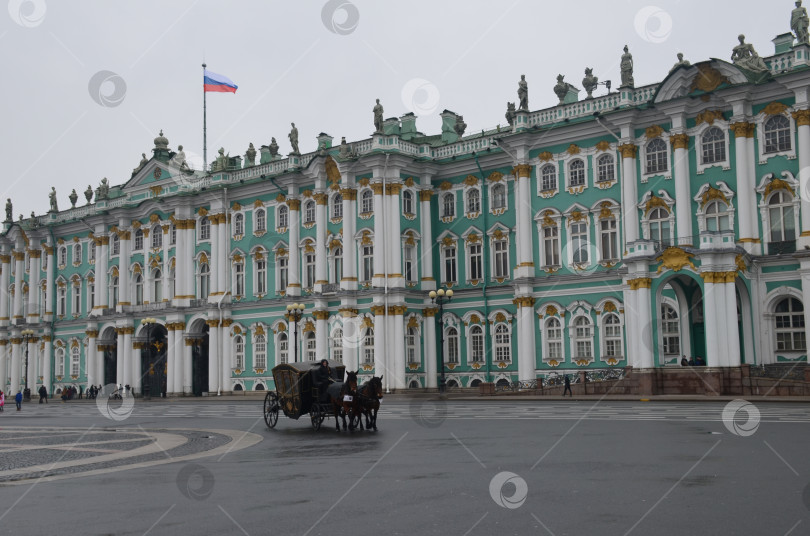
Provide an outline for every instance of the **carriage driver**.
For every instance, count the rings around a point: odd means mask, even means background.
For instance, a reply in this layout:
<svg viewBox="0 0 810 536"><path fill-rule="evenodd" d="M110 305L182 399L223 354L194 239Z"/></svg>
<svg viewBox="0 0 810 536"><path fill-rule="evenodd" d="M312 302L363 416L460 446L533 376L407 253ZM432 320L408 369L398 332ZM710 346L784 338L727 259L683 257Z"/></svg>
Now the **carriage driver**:
<svg viewBox="0 0 810 536"><path fill-rule="evenodd" d="M317 378L319 386L319 393L322 398L325 396L329 385L335 381L332 376L332 372L327 359L322 359L319 369L318 368Z"/></svg>

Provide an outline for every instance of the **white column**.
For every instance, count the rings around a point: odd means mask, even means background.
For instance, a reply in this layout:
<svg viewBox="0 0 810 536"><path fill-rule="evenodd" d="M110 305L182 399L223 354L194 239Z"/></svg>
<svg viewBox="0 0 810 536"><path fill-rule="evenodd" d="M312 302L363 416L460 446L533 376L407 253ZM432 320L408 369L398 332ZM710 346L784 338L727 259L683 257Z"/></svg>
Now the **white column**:
<svg viewBox="0 0 810 536"><path fill-rule="evenodd" d="M382 305L372 305L371 310L374 317L374 371L376 376L383 374L387 376L383 383L386 388L392 383L390 379L391 370L389 365L386 344L386 320L385 307Z"/></svg>
<svg viewBox="0 0 810 536"><path fill-rule="evenodd" d="M208 301L214 303L218 302L219 297L224 290L219 283L219 274L221 270L222 256L220 249L219 236L219 215L209 215L211 248L210 253L209 266L210 274L209 278L210 284Z"/></svg>
<svg viewBox="0 0 810 536"><path fill-rule="evenodd" d="M109 287L108 268L108 254L109 236L97 236L104 231L102 227L97 226L96 231L97 235L94 240L96 251L96 285L97 305L93 307L96 314L100 314L104 309L108 307L108 291ZM48 292L52 294L54 286L52 282L52 270L54 266L53 258L49 251L48 268ZM54 303L52 295L47 297L48 305L48 310L52 312ZM119 293L121 289L121 279L119 276ZM118 271L121 272L120 266Z"/></svg>
<svg viewBox="0 0 810 536"><path fill-rule="evenodd" d="M677 244L692 246L698 245L698 241L693 241L692 234L691 206L688 150L689 142L689 137L685 132L671 135L670 140L674 149L673 163L675 184Z"/></svg>
<svg viewBox="0 0 810 536"><path fill-rule="evenodd" d="M27 321L30 323L39 323L40 319L39 313L40 311L40 274L41 270L40 266L41 250L37 249L32 249L28 251L30 259L29 286L29 301L32 305L28 307L28 316Z"/></svg>
<svg viewBox="0 0 810 536"><path fill-rule="evenodd" d="M392 339L389 342L389 355L393 354L393 370L391 371L393 378L393 387L398 390L402 390L406 388L405 338L404 333L404 314L407 308L404 304L399 306L389 306L389 317L391 324Z"/></svg>
<svg viewBox="0 0 810 536"><path fill-rule="evenodd" d="M532 166L527 164L519 164L514 169L517 193L515 204L519 209L517 213L517 246L516 250L518 258L518 267L514 274L516 278L523 277L532 277L534 273L534 266L532 254L532 242L533 238L532 225L532 215L528 204L532 198L530 186L530 180ZM532 369L532 376L535 370Z"/></svg>
<svg viewBox="0 0 810 536"><path fill-rule="evenodd" d="M630 143L625 143L619 147L622 157L622 175L621 179L622 191L622 211L623 215L622 219L625 233L625 244L639 240L639 219L637 206L636 169L636 160L637 146Z"/></svg>
<svg viewBox="0 0 810 536"><path fill-rule="evenodd" d="M53 318L53 294L55 285L54 248L46 245L45 250L47 256L46 273L46 288L44 310L45 308L45 321L51 321ZM103 274L100 275L96 274L96 281L104 280ZM96 296L98 296L98 282L97 287Z"/></svg>
<svg viewBox="0 0 810 536"><path fill-rule="evenodd" d="M357 248L354 237L356 230L356 207L357 189L345 188L341 190L343 202L343 274L341 282L341 289L348 290L356 290L358 273L357 270Z"/></svg>
<svg viewBox="0 0 810 536"><path fill-rule="evenodd" d="M387 227L385 220L387 212L384 207L385 199L382 182L375 182L370 185L373 191L374 225L373 273L372 276L372 287L382 287L385 285L384 278L386 263L385 253L386 249L384 229ZM377 331L375 328L375 338Z"/></svg>
<svg viewBox="0 0 810 536"><path fill-rule="evenodd" d="M185 324L182 322L176 322L174 325L174 337L172 340L173 344L171 349L173 357L174 377L174 383L172 386L172 390L175 394L179 395L183 393L184 375L183 361L184 355L184 332Z"/></svg>
<svg viewBox="0 0 810 536"><path fill-rule="evenodd" d="M799 243L800 246L810 245L810 194L810 151L810 110L798 110L792 113L797 127L798 135L798 141L797 148L799 164L799 174L801 206L801 231Z"/></svg>
<svg viewBox="0 0 810 536"><path fill-rule="evenodd" d="M7 391L6 379L8 376L7 369L9 365L7 358L7 352L8 348L9 340L5 339L0 339L0 390Z"/></svg>
<svg viewBox="0 0 810 536"><path fill-rule="evenodd" d="M403 273L401 255L402 251L400 197L402 187L402 183L393 183L388 185L388 191L385 197L388 203L387 212L388 222L387 230L387 246L389 253L389 262L388 266L389 274L389 287L404 288L405 282ZM402 379L404 385L404 362L403 360ZM404 338L399 345L401 348L404 344Z"/></svg>
<svg viewBox="0 0 810 536"><path fill-rule="evenodd" d="M23 355L23 360L27 355L27 364L26 371L27 385L33 394L36 390L36 383L37 379L36 372L36 359L37 355L36 344L36 338L30 338L22 349Z"/></svg>
<svg viewBox="0 0 810 536"><path fill-rule="evenodd" d="M170 245L170 225L163 225L162 230L163 234L162 269L162 301L165 302L169 301L170 291L170 251L169 253ZM171 388L171 384L167 382L167 391Z"/></svg>
<svg viewBox="0 0 810 536"><path fill-rule="evenodd" d="M319 360L325 358L330 359L328 323L329 312L324 310L319 311L313 311L313 315L316 319L315 323L316 343L316 358ZM353 371L357 369L349 369Z"/></svg>
<svg viewBox="0 0 810 536"><path fill-rule="evenodd" d="M124 385L130 385L130 393L133 393L132 389L134 389L136 384L140 386L141 362L141 351L134 352L132 346L132 337L135 329L131 327L127 327L124 336Z"/></svg>
<svg viewBox="0 0 810 536"><path fill-rule="evenodd" d="M229 227L226 214L224 213L219 215L218 237L218 264L219 270L217 275L218 279L218 292L222 295L230 290L230 276L231 272L230 255L230 240L228 231ZM224 300L229 302L229 297Z"/></svg>
<svg viewBox="0 0 810 536"><path fill-rule="evenodd" d="M629 281L631 288L635 294L636 324L634 337L637 338L636 348L637 354L636 360L641 368L652 368L655 366L653 349L652 332L651 279L642 277Z"/></svg>
<svg viewBox="0 0 810 536"><path fill-rule="evenodd" d="M183 386L183 394L192 394L192 350L193 350L191 342L184 339L185 331L183 333L183 355L182 360L183 374L182 378Z"/></svg>
<svg viewBox="0 0 810 536"><path fill-rule="evenodd" d="M726 322L726 345L727 353L726 366L739 366L741 362L740 356L739 327L737 311L736 290L735 281L737 272L725 272L725 285L715 285L724 287L725 301L724 305Z"/></svg>
<svg viewBox="0 0 810 536"><path fill-rule="evenodd" d="M23 290L25 269L24 268L24 261L25 255L24 251L15 251L13 253L16 265L15 272L15 283L14 304L12 314L12 318L17 321L23 321L23 300L24 294Z"/></svg>
<svg viewBox="0 0 810 536"><path fill-rule="evenodd" d="M88 343L85 352L86 384L88 385L95 385L98 372L97 353L97 343L98 331L94 329L87 329L85 332L88 338ZM45 376L43 370L43 382ZM46 355L46 362L47 360L47 353Z"/></svg>
<svg viewBox="0 0 810 536"><path fill-rule="evenodd" d="M177 360L175 348L175 340L176 336L175 325L167 322L166 326L167 330L167 338L166 342L167 346L166 351L166 374L167 372L166 385L167 397L171 394L175 394L176 374L177 376L176 362Z"/></svg>
<svg viewBox="0 0 810 536"><path fill-rule="evenodd" d="M423 190L419 191L420 205L421 254L422 290L432 290L436 288L436 282L433 275L433 260L432 256L433 248L433 237L431 229L431 205L430 201L433 194L432 190ZM433 380L435 384L435 372Z"/></svg>
<svg viewBox="0 0 810 536"><path fill-rule="evenodd" d="M715 288L721 285L715 285L715 272L700 273L704 281L703 298L705 328L706 344L706 364L711 367L723 366L720 356L721 344L725 343L720 341L722 325L726 322L718 315L717 300L717 294L720 292Z"/></svg>
<svg viewBox="0 0 810 536"><path fill-rule="evenodd" d="M44 342L42 375L43 377L43 385L45 386L49 396L52 395L52 361L53 357L52 344L52 335L46 335L42 337Z"/></svg>
<svg viewBox="0 0 810 536"><path fill-rule="evenodd" d="M2 254L0 258L0 324L4 324L10 320L9 305L9 301L7 298L7 294L10 283L10 273L11 269L10 260L11 259L10 255ZM5 381L5 376L0 376L0 386L3 386L3 382Z"/></svg>
<svg viewBox="0 0 810 536"><path fill-rule="evenodd" d="M179 219L175 220L175 224L177 235L177 242L175 246L175 286L176 294L173 300L174 306L186 306L189 302L189 283L186 278L187 276L187 266L191 261L189 254L189 244L193 239L191 234L197 222L193 219Z"/></svg>
<svg viewBox="0 0 810 536"><path fill-rule="evenodd" d="M438 384L437 373L437 350L436 327L436 316L438 309L430 307L423 309L424 326L423 324L424 331L425 387L433 389L437 388Z"/></svg>
<svg viewBox="0 0 810 536"><path fill-rule="evenodd" d="M221 325L218 329L219 333L219 349L221 377L221 391L224 393L232 391L231 378L231 364L233 360L228 330L225 326Z"/></svg>
<svg viewBox="0 0 810 536"><path fill-rule="evenodd" d="M21 381L20 373L21 369L21 354L22 340L19 336L19 333L14 333L10 339L12 346L11 369L10 377L11 377L10 389L7 398L13 398L17 391L21 389L20 385Z"/></svg>
<svg viewBox="0 0 810 536"><path fill-rule="evenodd" d="M133 298L133 292L130 277L131 235L131 231L126 231L118 233L119 239L119 264L118 268L119 274L118 297L118 302L115 307L127 305L131 305ZM106 276L101 279L97 276L97 280L101 280L106 281ZM106 307L106 301L104 303Z"/></svg>
<svg viewBox="0 0 810 536"><path fill-rule="evenodd" d="M116 352L116 383L119 385L125 385L129 375L126 371L125 332L127 328L119 326L116 330L117 337Z"/></svg>
<svg viewBox="0 0 810 536"><path fill-rule="evenodd" d="M314 288L315 292L321 292L324 285L328 284L327 267L327 253L326 236L328 231L327 226L327 211L328 195L322 192L319 192L314 195L316 202L316 247L315 283ZM293 249L291 245L291 253Z"/></svg>
<svg viewBox="0 0 810 536"><path fill-rule="evenodd" d="M300 233L300 200L296 199L288 199L287 204L289 208L289 244L288 267L288 284L286 296L301 296L300 261L300 253L299 249Z"/></svg>
<svg viewBox="0 0 810 536"><path fill-rule="evenodd" d="M755 195L755 186L749 166L748 147L747 139L751 124L742 122L732 124L731 129L735 134L735 168L737 179L737 191L739 202L738 210L739 236L741 242L745 243L758 238L758 230L756 224L759 218L755 208L756 204Z"/></svg>
<svg viewBox="0 0 810 536"><path fill-rule="evenodd" d="M219 321L215 319L206 321L209 327L209 343L208 368L209 374L208 391L210 395L216 394L218 387L217 371L219 370L219 331L218 329Z"/></svg>
<svg viewBox="0 0 810 536"><path fill-rule="evenodd" d="M343 352L343 361L347 370L354 371L359 370L358 351L361 339L361 328L354 311L351 307L341 308L341 314L343 318L343 338L342 342Z"/></svg>
<svg viewBox="0 0 810 536"><path fill-rule="evenodd" d="M536 365L534 309L533 307L535 302L534 298L529 297L517 298L519 324L518 329L519 344L518 351L519 381L532 381L536 380Z"/></svg>

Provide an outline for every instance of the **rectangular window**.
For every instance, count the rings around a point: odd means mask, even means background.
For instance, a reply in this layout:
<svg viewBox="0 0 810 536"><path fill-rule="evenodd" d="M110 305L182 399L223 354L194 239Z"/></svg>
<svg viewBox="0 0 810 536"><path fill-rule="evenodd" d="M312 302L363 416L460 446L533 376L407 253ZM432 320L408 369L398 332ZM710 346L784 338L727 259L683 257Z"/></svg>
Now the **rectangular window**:
<svg viewBox="0 0 810 536"><path fill-rule="evenodd" d="M470 257L470 279L476 281L483 280L482 263L482 244L478 243L473 243L469 245Z"/></svg>
<svg viewBox="0 0 810 536"><path fill-rule="evenodd" d="M413 246L408 245L403 249L403 253L404 273L405 281L409 283L414 282L416 278L413 259L414 255L414 250Z"/></svg>
<svg viewBox="0 0 810 536"><path fill-rule="evenodd" d="M363 265L362 282L369 282L372 280L374 267L373 262L373 245L365 245L362 250L363 258Z"/></svg>
<svg viewBox="0 0 810 536"><path fill-rule="evenodd" d="M457 282L457 270L456 247L449 247L444 249L445 255L445 269L444 276L445 274L444 282Z"/></svg>
<svg viewBox="0 0 810 536"><path fill-rule="evenodd" d="M66 291L64 288L60 288L58 295L58 316L66 316Z"/></svg>
<svg viewBox="0 0 810 536"><path fill-rule="evenodd" d="M95 305L95 287L94 283L89 283L88 286L88 311L92 309Z"/></svg>
<svg viewBox="0 0 810 536"><path fill-rule="evenodd" d="M267 264L264 259L261 259L256 262L256 271L257 283L256 290L257 294L266 294L266 272Z"/></svg>
<svg viewBox="0 0 810 536"><path fill-rule="evenodd" d="M618 249L617 244L618 240L617 233L617 223L615 219L606 219L600 221L601 233L601 241L602 249L601 254L603 260L614 260L618 259Z"/></svg>
<svg viewBox="0 0 810 536"><path fill-rule="evenodd" d="M278 290L281 291L285 291L288 283L288 261L287 257L279 257L278 260L279 273Z"/></svg>
<svg viewBox="0 0 810 536"><path fill-rule="evenodd" d="M505 240L499 240L494 242L494 278L507 278L509 273L508 262L508 242Z"/></svg>
<svg viewBox="0 0 810 536"><path fill-rule="evenodd" d="M80 314L81 310L81 287L76 284L73 288L72 311L72 313L76 315Z"/></svg>
<svg viewBox="0 0 810 536"><path fill-rule="evenodd" d="M244 264L240 263L234 264L235 276L235 296L244 296Z"/></svg>
<svg viewBox="0 0 810 536"><path fill-rule="evenodd" d="M573 262L579 264L588 262L588 249L587 228L587 224L583 222L584 223L575 223L571 225L571 236L573 248Z"/></svg>
<svg viewBox="0 0 810 536"><path fill-rule="evenodd" d="M560 266L559 253L559 231L557 226L544 228L544 248L545 266Z"/></svg>
<svg viewBox="0 0 810 536"><path fill-rule="evenodd" d="M305 277L304 288L313 288L315 281L315 256L312 252L305 255Z"/></svg>

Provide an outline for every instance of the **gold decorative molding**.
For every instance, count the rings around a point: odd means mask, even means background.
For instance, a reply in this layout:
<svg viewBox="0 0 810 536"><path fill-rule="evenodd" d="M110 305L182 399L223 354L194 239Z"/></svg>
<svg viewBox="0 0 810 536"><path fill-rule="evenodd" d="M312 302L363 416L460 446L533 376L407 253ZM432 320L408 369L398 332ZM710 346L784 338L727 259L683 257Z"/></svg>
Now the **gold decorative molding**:
<svg viewBox="0 0 810 536"><path fill-rule="evenodd" d="M345 308L345 307L338 310L342 317L347 318L351 318L356 317L359 313L358 309L354 308Z"/></svg>
<svg viewBox="0 0 810 536"><path fill-rule="evenodd" d="M429 307L422 310L422 312L423 316L428 318L432 317L435 317L439 310L438 308L434 307Z"/></svg>
<svg viewBox="0 0 810 536"><path fill-rule="evenodd" d="M774 177L766 186L763 195L766 198L773 192L777 190L785 190L789 191L792 195L796 195L791 185L785 180Z"/></svg>
<svg viewBox="0 0 810 536"><path fill-rule="evenodd" d="M525 307L533 307L535 303L535 298L529 296L527 297L518 297L513 299L512 301L518 308Z"/></svg>
<svg viewBox="0 0 810 536"><path fill-rule="evenodd" d="M468 186L475 186L478 184L479 180L475 175L470 174L464 179L463 184L464 184Z"/></svg>
<svg viewBox="0 0 810 536"><path fill-rule="evenodd" d="M502 173L498 171L494 171L486 178L490 181L495 182L499 182L504 179L502 178L504 177L503 173Z"/></svg>
<svg viewBox="0 0 810 536"><path fill-rule="evenodd" d="M651 210L657 207L665 208L669 212L669 208L664 199L653 194L648 200L645 206L645 216L648 215Z"/></svg>
<svg viewBox="0 0 810 536"><path fill-rule="evenodd" d="M569 146L566 150L566 152L570 155L575 155L580 154L581 150L581 148L575 144L571 143Z"/></svg>
<svg viewBox="0 0 810 536"><path fill-rule="evenodd" d="M729 127L735 135L735 137L742 138L751 138L754 136L755 126L753 123L741 122L737 122L730 125Z"/></svg>
<svg viewBox="0 0 810 536"><path fill-rule="evenodd" d="M690 91L699 90L705 92L709 92L713 91L723 83L730 83L724 75L707 63L696 65L698 71L691 83Z"/></svg>
<svg viewBox="0 0 810 536"><path fill-rule="evenodd" d="M695 119L696 123L696 126L705 123L712 125L717 120L724 120L723 113L718 110L705 110L705 111L698 113Z"/></svg>
<svg viewBox="0 0 810 536"><path fill-rule="evenodd" d="M776 115L780 115L784 113L788 108L788 106L780 102L772 101L760 112L768 116Z"/></svg>
<svg viewBox="0 0 810 536"><path fill-rule="evenodd" d="M810 110L796 110L791 114L795 121L797 126L810 126Z"/></svg>
<svg viewBox="0 0 810 536"><path fill-rule="evenodd" d="M543 151L545 152L541 152L538 156L539 160L543 162L548 162L552 160L553 159L553 155L552 153L548 151Z"/></svg>
<svg viewBox="0 0 810 536"><path fill-rule="evenodd" d="M301 201L297 199L288 199L287 198L286 203L291 211L300 211L300 209Z"/></svg>
<svg viewBox="0 0 810 536"><path fill-rule="evenodd" d="M715 200L721 200L728 205L729 202L725 194L720 190L716 188L710 186L703 194L701 198L701 208L705 207L710 201Z"/></svg>
<svg viewBox="0 0 810 536"><path fill-rule="evenodd" d="M349 188L344 188L339 191L343 200L352 201L356 201L357 197L357 190Z"/></svg>
<svg viewBox="0 0 810 536"><path fill-rule="evenodd" d="M327 155L324 162L324 166L326 175L329 182L333 184L338 184L341 179L341 175L338 166L334 160L331 155Z"/></svg>
<svg viewBox="0 0 810 536"><path fill-rule="evenodd" d="M637 290L643 288L647 288L647 289L651 288L652 280L651 278L638 278L629 280L627 280L631 290Z"/></svg>
<svg viewBox="0 0 810 536"><path fill-rule="evenodd" d="M610 142L606 140L601 140L595 146L597 150L601 151L605 151L609 150L610 146Z"/></svg>
<svg viewBox="0 0 810 536"><path fill-rule="evenodd" d="M706 272L700 273L701 278L703 279L705 283L717 284L734 283L737 277L737 271L730 271L726 272Z"/></svg>
<svg viewBox="0 0 810 536"><path fill-rule="evenodd" d="M373 315L377 316L381 315L385 315L385 306L381 305L375 305L370 307L370 311Z"/></svg>
<svg viewBox="0 0 810 536"><path fill-rule="evenodd" d="M583 213L577 209L576 209L571 213L570 218L572 221L577 222L581 221L585 219L585 217Z"/></svg>
<svg viewBox="0 0 810 536"><path fill-rule="evenodd" d="M321 311L313 311L313 317L317 320L328 320L330 314L329 311L323 310L319 310Z"/></svg>
<svg viewBox="0 0 810 536"><path fill-rule="evenodd" d="M664 133L664 129L658 125L653 125L645 129L645 134L647 139L651 139L660 137Z"/></svg>
<svg viewBox="0 0 810 536"><path fill-rule="evenodd" d="M447 191L451 189L452 188L452 184L448 181L444 181L439 185L439 189L443 191Z"/></svg>
<svg viewBox="0 0 810 536"><path fill-rule="evenodd" d="M518 164L512 169L512 174L519 178L529 178L531 174L532 166L528 164Z"/></svg>
<svg viewBox="0 0 810 536"><path fill-rule="evenodd" d="M677 134L670 136L670 141L672 145L673 149L688 149L689 143L689 136L684 133L680 133L682 134Z"/></svg>
<svg viewBox="0 0 810 536"><path fill-rule="evenodd" d="M660 256L656 258L656 261L663 263L658 268L656 273L660 273L665 267L676 272L688 265L694 270L697 270L691 259L695 256L678 247L669 247L664 250Z"/></svg>
<svg viewBox="0 0 810 536"><path fill-rule="evenodd" d="M635 159L637 154L638 147L636 145L627 143L629 144L621 144L618 148L623 158L631 158Z"/></svg>
<svg viewBox="0 0 810 536"><path fill-rule="evenodd" d="M419 193L419 198L421 202L429 202L434 193L432 190L420 190Z"/></svg>

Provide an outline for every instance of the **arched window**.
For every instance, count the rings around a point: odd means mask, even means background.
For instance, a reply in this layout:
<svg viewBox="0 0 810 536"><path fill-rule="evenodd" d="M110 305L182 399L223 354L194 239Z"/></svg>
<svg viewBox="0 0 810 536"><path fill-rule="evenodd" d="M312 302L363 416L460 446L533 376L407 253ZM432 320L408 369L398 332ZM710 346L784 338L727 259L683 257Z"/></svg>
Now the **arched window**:
<svg viewBox="0 0 810 536"><path fill-rule="evenodd" d="M785 298L776 305L775 311L776 351L806 351L806 340L805 325L803 309L803 305L797 298Z"/></svg>
<svg viewBox="0 0 810 536"><path fill-rule="evenodd" d="M81 281L75 275L71 287L72 288L71 313L74 315L79 315L81 312ZM26 302L25 304L26 308L28 305Z"/></svg>
<svg viewBox="0 0 810 536"><path fill-rule="evenodd" d="M542 167L541 172L541 190L545 191L549 191L557 189L557 174L556 167L552 164L547 164Z"/></svg>
<svg viewBox="0 0 810 536"><path fill-rule="evenodd" d="M264 335L257 335L254 340L254 368L262 369L266 369L266 339Z"/></svg>
<svg viewBox="0 0 810 536"><path fill-rule="evenodd" d="M505 209L506 207L506 190L505 185L501 184L497 184L493 186L491 191L492 195L492 210Z"/></svg>
<svg viewBox="0 0 810 536"><path fill-rule="evenodd" d="M543 256L544 266L549 267L560 266L560 252L559 229L558 225L551 225L543 227Z"/></svg>
<svg viewBox="0 0 810 536"><path fill-rule="evenodd" d="M420 359L418 349L418 330L414 327L407 328L405 345L406 347L407 364L416 364L420 363Z"/></svg>
<svg viewBox="0 0 810 536"><path fill-rule="evenodd" d="M671 236L669 217L669 212L663 208L654 208L648 216L650 233L649 240L659 241L663 244L668 244L670 240Z"/></svg>
<svg viewBox="0 0 810 536"><path fill-rule="evenodd" d="M241 370L244 370L244 365L245 349L244 338L240 335L236 335L233 340L234 342L234 368Z"/></svg>
<svg viewBox="0 0 810 536"><path fill-rule="evenodd" d="M287 228L289 225L289 214L288 209L286 205L280 205L277 212L278 223L277 227L282 228Z"/></svg>
<svg viewBox="0 0 810 536"><path fill-rule="evenodd" d="M679 315L675 308L667 304L662 304L661 309L661 328L663 339L663 346L664 354L666 359L676 358L680 356L681 352L680 347L680 328Z"/></svg>
<svg viewBox="0 0 810 536"><path fill-rule="evenodd" d="M332 280L332 284L339 284L342 278L343 258L343 249L340 247L336 247L333 252Z"/></svg>
<svg viewBox="0 0 810 536"><path fill-rule="evenodd" d="M315 214L316 208L314 200L308 200L304 206L304 223L314 223L316 218Z"/></svg>
<svg viewBox="0 0 810 536"><path fill-rule="evenodd" d="M607 154L603 154L597 160L597 182L601 183L613 181L615 178L615 164L613 155Z"/></svg>
<svg viewBox="0 0 810 536"><path fill-rule="evenodd" d="M170 243L171 245L175 245L177 241L177 230L176 226L173 222L170 226Z"/></svg>
<svg viewBox="0 0 810 536"><path fill-rule="evenodd" d="M316 338L314 332L311 331L306 334L305 339L305 355L307 361L316 361L317 357L316 352Z"/></svg>
<svg viewBox="0 0 810 536"><path fill-rule="evenodd" d="M62 348L57 348L55 354L55 367L54 374L57 376L65 376L65 350Z"/></svg>
<svg viewBox="0 0 810 536"><path fill-rule="evenodd" d="M313 288L315 281L315 272L316 256L314 252L304 253L304 288Z"/></svg>
<svg viewBox="0 0 810 536"><path fill-rule="evenodd" d="M70 376L79 376L80 372L80 348L78 345L71 348L71 353Z"/></svg>
<svg viewBox="0 0 810 536"><path fill-rule="evenodd" d="M211 227L210 224L210 220L206 217L204 217L199 220L199 231L200 229L199 238L201 240L210 240L210 231Z"/></svg>
<svg viewBox="0 0 810 536"><path fill-rule="evenodd" d="M139 273L134 274L135 305L143 305L143 276Z"/></svg>
<svg viewBox="0 0 810 536"><path fill-rule="evenodd" d="M403 272L406 283L416 282L415 246L410 244L405 244L403 247L402 261L403 259Z"/></svg>
<svg viewBox="0 0 810 536"><path fill-rule="evenodd" d="M364 244L361 251L362 259L362 277L361 282L366 283L371 282L374 270L373 255L373 245L369 244Z"/></svg>
<svg viewBox="0 0 810 536"><path fill-rule="evenodd" d="M339 192L333 196L332 201L332 219L338 219L342 218L343 213L342 196Z"/></svg>
<svg viewBox="0 0 810 536"><path fill-rule="evenodd" d="M411 215L415 213L414 208L413 198L413 194L410 190L405 190L402 195L402 199L403 213L407 215Z"/></svg>
<svg viewBox="0 0 810 536"><path fill-rule="evenodd" d="M473 325L470 329L469 333L470 341L470 362L477 362L479 363L484 361L484 335L482 327L478 325Z"/></svg>
<svg viewBox="0 0 810 536"><path fill-rule="evenodd" d="M455 196L451 193L447 193L442 196L442 217L455 217Z"/></svg>
<svg viewBox="0 0 810 536"><path fill-rule="evenodd" d="M136 229L134 236L134 242L133 251L143 250L143 242L144 238L142 229Z"/></svg>
<svg viewBox="0 0 810 536"><path fill-rule="evenodd" d="M568 166L569 182L569 186L573 187L585 185L585 167L584 163L581 159L577 159L570 162Z"/></svg>
<svg viewBox="0 0 810 536"><path fill-rule="evenodd" d="M109 307L114 308L119 301L119 279L116 275L110 278L110 301L108 305Z"/></svg>
<svg viewBox="0 0 810 536"><path fill-rule="evenodd" d="M152 229L151 236L152 248L161 248L163 244L163 235L161 226L157 226Z"/></svg>
<svg viewBox="0 0 810 536"><path fill-rule="evenodd" d="M655 138L646 144L646 173L648 174L664 172L668 169L667 147L665 142L659 138Z"/></svg>
<svg viewBox="0 0 810 536"><path fill-rule="evenodd" d="M233 263L234 274L234 295L240 297L245 295L245 266L243 261Z"/></svg>
<svg viewBox="0 0 810 536"><path fill-rule="evenodd" d="M200 266L200 273L199 296L200 299L207 299L210 293L210 269L208 263L202 263Z"/></svg>
<svg viewBox="0 0 810 536"><path fill-rule="evenodd" d="M343 332L342 328L338 328L334 330L331 339L331 359L340 363L343 363L343 341L342 343Z"/></svg>
<svg viewBox="0 0 810 536"><path fill-rule="evenodd" d="M593 356L592 345L592 325L590 319L585 316L579 316L574 321L574 359L588 359Z"/></svg>
<svg viewBox="0 0 810 536"><path fill-rule="evenodd" d="M366 333L364 338L363 351L363 363L373 365L374 361L374 332L373 328L367 328Z"/></svg>
<svg viewBox="0 0 810 536"><path fill-rule="evenodd" d="M88 242L87 253L88 258L88 262L93 263L94 263L95 259L96 259L95 254L95 248L92 241ZM43 259L47 259L47 255L43 258ZM46 265L41 268L46 269ZM45 264L44 260L43 260L43 264Z"/></svg>
<svg viewBox="0 0 810 536"><path fill-rule="evenodd" d="M458 330L453 327L448 327L446 333L446 350L445 363L452 363L457 364L460 362L459 355L459 339Z"/></svg>
<svg viewBox="0 0 810 536"><path fill-rule="evenodd" d="M770 242L781 242L796 240L795 225L794 208L791 197L783 191L778 191L772 195L768 201L769 209L770 235Z"/></svg>
<svg viewBox="0 0 810 536"><path fill-rule="evenodd" d="M719 127L711 127L701 136L702 160L702 164L708 164L726 161L725 136Z"/></svg>
<svg viewBox="0 0 810 536"><path fill-rule="evenodd" d="M288 344L288 338L287 333L283 332L278 335L278 364L283 364L288 363L288 357L289 353Z"/></svg>
<svg viewBox="0 0 810 536"><path fill-rule="evenodd" d="M471 213L473 214L481 212L480 191L477 189L472 189L468 192L467 201L467 213Z"/></svg>
<svg viewBox="0 0 810 536"><path fill-rule="evenodd" d="M495 362L507 362L511 360L511 339L508 327L504 324L498 324L495 329L494 340Z"/></svg>
<svg viewBox="0 0 810 536"><path fill-rule="evenodd" d="M721 201L717 200L709 203L705 209L706 230L711 231L726 231L730 230L730 219L727 205Z"/></svg>
<svg viewBox="0 0 810 536"><path fill-rule="evenodd" d="M763 125L764 137L764 152L768 153L784 151L789 151L791 147L790 124L789 119L782 115L775 115L767 119Z"/></svg>
<svg viewBox="0 0 810 536"><path fill-rule="evenodd" d="M175 268L171 267L169 274L169 286L170 296L167 297L172 300L176 295L176 285Z"/></svg>
<svg viewBox="0 0 810 536"><path fill-rule="evenodd" d="M267 261L264 255L260 253L261 257L255 260L255 275L256 277L255 294L262 295L267 294Z"/></svg>
<svg viewBox="0 0 810 536"><path fill-rule="evenodd" d="M361 198L361 213L368 214L372 213L374 209L373 194L371 190L367 189L363 191Z"/></svg>
<svg viewBox="0 0 810 536"><path fill-rule="evenodd" d="M588 237L588 224L584 221L570 223L571 234L570 238L573 246L572 257L573 262L577 264L585 264L589 262Z"/></svg>
<svg viewBox="0 0 810 536"><path fill-rule="evenodd" d="M442 249L444 260L444 278L443 282L457 282L457 250L455 246L449 246Z"/></svg>
<svg viewBox="0 0 810 536"><path fill-rule="evenodd" d="M622 342L621 325L619 317L615 313L610 313L603 316L604 337L605 357L614 358L621 358L622 354Z"/></svg>
<svg viewBox="0 0 810 536"><path fill-rule="evenodd" d="M80 264L82 261L81 249L81 245L77 243L78 244L74 244L73 249L73 263L76 264Z"/></svg>
<svg viewBox="0 0 810 536"><path fill-rule="evenodd" d="M152 292L153 303L158 303L162 302L163 298L162 293L162 272L160 269L156 269L152 272L153 294Z"/></svg>
<svg viewBox="0 0 810 536"><path fill-rule="evenodd" d="M509 277L508 246L508 240L505 238L500 240L496 239L492 240L493 258L493 277L498 279Z"/></svg>
<svg viewBox="0 0 810 536"><path fill-rule="evenodd" d="M67 263L67 248L62 246L59 250L59 265L64 267Z"/></svg>
<svg viewBox="0 0 810 536"><path fill-rule="evenodd" d="M111 245L111 255L120 255L120 240L117 234L113 233L110 239Z"/></svg>
<svg viewBox="0 0 810 536"><path fill-rule="evenodd" d="M255 211L255 218L256 222L255 224L257 232L262 232L266 230L266 212L264 208L260 208Z"/></svg>
<svg viewBox="0 0 810 536"><path fill-rule="evenodd" d="M244 215L240 213L234 215L233 219L234 225L234 235L244 235Z"/></svg>
<svg viewBox="0 0 810 536"><path fill-rule="evenodd" d="M611 261L618 260L618 245L617 222L615 217L612 217L599 220L601 239L601 257L603 261Z"/></svg>

